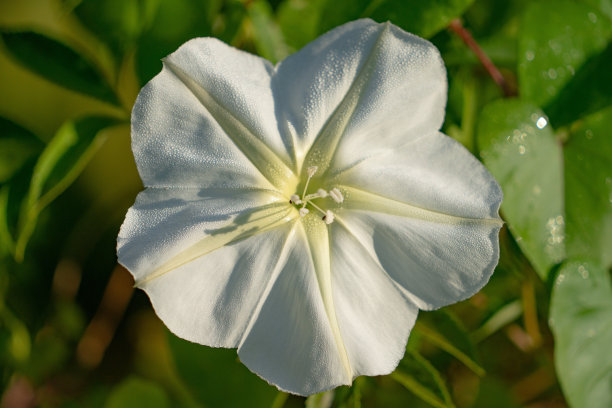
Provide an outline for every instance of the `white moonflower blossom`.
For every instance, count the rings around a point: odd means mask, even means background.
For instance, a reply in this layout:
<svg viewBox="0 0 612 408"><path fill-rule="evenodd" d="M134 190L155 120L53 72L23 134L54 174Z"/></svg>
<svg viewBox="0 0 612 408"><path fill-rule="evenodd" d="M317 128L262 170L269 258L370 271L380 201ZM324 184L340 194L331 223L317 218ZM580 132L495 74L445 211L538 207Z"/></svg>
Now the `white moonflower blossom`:
<svg viewBox="0 0 612 408"><path fill-rule="evenodd" d="M487 282L498 260L500 187L478 160L459 144L439 132L444 116L447 89L446 72L438 51L432 44L389 23L359 20L334 29L275 66L261 58L236 49L212 38L197 38L186 43L164 60L163 70L141 90L132 112L132 148L145 188L127 214L118 239L118 260L134 275L136 286L146 291L159 318L179 337L208 346L236 348L241 361L252 371L283 390L305 396L351 382L357 376L391 373L401 358L419 309L432 310L470 297Z"/></svg>

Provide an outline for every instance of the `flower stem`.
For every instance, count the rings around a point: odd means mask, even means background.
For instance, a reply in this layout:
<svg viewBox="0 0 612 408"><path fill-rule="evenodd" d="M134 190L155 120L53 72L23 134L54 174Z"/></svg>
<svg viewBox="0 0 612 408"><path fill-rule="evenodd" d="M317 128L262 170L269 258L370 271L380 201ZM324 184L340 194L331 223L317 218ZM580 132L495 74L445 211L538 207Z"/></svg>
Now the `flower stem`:
<svg viewBox="0 0 612 408"><path fill-rule="evenodd" d="M478 44L468 30L464 27L459 19L453 19L449 25L449 29L459 36L463 41L473 52L491 77L502 90L506 97L514 96L515 94L499 70Z"/></svg>

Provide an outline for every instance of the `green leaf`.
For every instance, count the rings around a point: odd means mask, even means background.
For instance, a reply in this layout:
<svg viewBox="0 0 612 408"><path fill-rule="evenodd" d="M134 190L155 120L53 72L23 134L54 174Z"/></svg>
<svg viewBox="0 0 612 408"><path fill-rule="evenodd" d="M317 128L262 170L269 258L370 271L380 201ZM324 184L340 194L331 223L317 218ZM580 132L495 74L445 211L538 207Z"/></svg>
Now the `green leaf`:
<svg viewBox="0 0 612 408"><path fill-rule="evenodd" d="M321 15L319 23L318 33L321 34L337 26L356 19L369 16L366 11L370 5L377 2L377 0L339 0L335 1L326 1L321 12Z"/></svg>
<svg viewBox="0 0 612 408"><path fill-rule="evenodd" d="M14 174L10 181L0 187L0 254L11 254L14 258L15 254L15 242L18 231L18 226L21 209L24 202L28 194L29 185L31 180L36 159L32 158L26 162L24 166Z"/></svg>
<svg viewBox="0 0 612 408"><path fill-rule="evenodd" d="M388 1L376 2L371 17L377 21L384 21L389 20L393 23L414 34L427 38L431 37L446 27L455 18L459 17L472 4L474 0L431 0L427 1L417 0L386 0Z"/></svg>
<svg viewBox="0 0 612 408"><path fill-rule="evenodd" d="M171 406L167 395L163 388L153 382L135 377L132 377L125 380L113 390L106 401L105 408L165 408Z"/></svg>
<svg viewBox="0 0 612 408"><path fill-rule="evenodd" d="M467 367L479 376L483 376L486 373L480 364L472 339L456 317L445 310L420 313L420 318L415 326L414 330L422 335L429 341L448 353L460 361Z"/></svg>
<svg viewBox="0 0 612 408"><path fill-rule="evenodd" d="M478 140L481 156L485 164L503 188L504 196L501 211L514 237L540 277L545 280L551 267L563 260L565 255L564 240L563 175L563 160L561 148L543 112L534 105L518 100L500 100L489 105L481 112L478 130Z"/></svg>
<svg viewBox="0 0 612 408"><path fill-rule="evenodd" d="M400 367L389 376L421 399L431 405L438 408L450 408L454 406L447 388L438 371L428 361L415 351L409 350L400 363Z"/></svg>
<svg viewBox="0 0 612 408"><path fill-rule="evenodd" d="M599 10L609 18L612 20L612 0L581 0L583 3L588 4L592 7L596 8Z"/></svg>
<svg viewBox="0 0 612 408"><path fill-rule="evenodd" d="M20 32L16 33L3 33L2 37L5 47L16 60L30 70L43 77L61 86L114 104L118 104L116 96L112 89L92 63L71 48L49 37L33 32Z"/></svg>
<svg viewBox="0 0 612 408"><path fill-rule="evenodd" d="M405 30L423 37L429 38L447 26L453 19L459 17L475 0L431 0L427 1L415 0L360 0L354 1L344 0L342 1L328 2L322 14L319 33L338 25L362 17L370 17L379 22L391 21Z"/></svg>
<svg viewBox="0 0 612 408"><path fill-rule="evenodd" d="M573 260L564 264L557 277L552 292L550 312L550 322L556 342L555 353L555 362L563 391L572 407L607 408L612 406L612 354L609 349L612 342L612 290L609 273L598 264L586 261Z"/></svg>
<svg viewBox="0 0 612 408"><path fill-rule="evenodd" d="M326 5L325 0L285 0L279 7L277 14L278 23L281 29L286 42L291 51L296 51L315 39L319 34L318 29L320 21L322 17L323 7Z"/></svg>
<svg viewBox="0 0 612 408"><path fill-rule="evenodd" d="M279 392L241 364L234 349L215 349L186 341L168 333L169 344L179 376L199 402L207 406L214 407L271 406Z"/></svg>
<svg viewBox="0 0 612 408"><path fill-rule="evenodd" d="M606 267L612 266L612 139L610 138L612 126L612 107L586 118L571 129L569 140L565 146L565 183L567 252L569 257L582 256L598 260Z"/></svg>
<svg viewBox="0 0 612 408"><path fill-rule="evenodd" d="M0 117L0 184L4 183L10 179L27 161L38 154L42 149L44 145L40 140L29 131L14 123L4 118Z"/></svg>
<svg viewBox="0 0 612 408"><path fill-rule="evenodd" d="M309 396L306 400L305 404L305 408L330 408L334 400L334 390L330 390Z"/></svg>
<svg viewBox="0 0 612 408"><path fill-rule="evenodd" d="M209 36L213 34L212 27L214 19L224 20L226 14L219 13L220 0L207 1L204 5L200 0L157 0L156 7L147 18L152 21L143 27L137 42L136 64L137 72L141 83L145 83L160 71L162 67L161 59L173 52L181 45L192 38ZM230 30L237 31L241 22L230 21ZM241 19L244 14L244 7L239 3L238 8L241 13ZM217 33L213 33L227 42L227 38Z"/></svg>
<svg viewBox="0 0 612 408"><path fill-rule="evenodd" d="M22 260L28 240L33 232L40 212L70 185L78 176L94 154L105 141L104 135L100 133L101 130L117 123L115 119L100 117L89 117L78 120L66 122L59 130L43 151L35 165L27 196L21 210L19 224L19 231L15 249L15 257L18 261Z"/></svg>
<svg viewBox="0 0 612 408"><path fill-rule="evenodd" d="M255 44L258 54L274 63L283 59L289 54L289 50L286 44L281 31L279 27L274 20L273 10L267 2L262 0L257 0L249 4L248 8L248 12L253 28Z"/></svg>
<svg viewBox="0 0 612 408"><path fill-rule="evenodd" d="M142 31L150 26L161 0L82 0L73 11L86 27L107 43L116 55L121 55L127 50L133 47Z"/></svg>
<svg viewBox="0 0 612 408"><path fill-rule="evenodd" d="M525 99L545 108L556 99L563 89L590 58L595 57L605 49L612 34L612 26L609 19L596 10L584 4L567 0L542 0L530 4L524 11L521 28L519 32L519 61L518 74L520 94ZM594 82L595 87L600 85Z"/></svg>
<svg viewBox="0 0 612 408"><path fill-rule="evenodd" d="M569 124L585 115L602 109L612 104L612 81L610 81L610 72L612 72L612 41L602 53L592 57L577 71L574 77L559 93L557 97L545 108L555 127Z"/></svg>

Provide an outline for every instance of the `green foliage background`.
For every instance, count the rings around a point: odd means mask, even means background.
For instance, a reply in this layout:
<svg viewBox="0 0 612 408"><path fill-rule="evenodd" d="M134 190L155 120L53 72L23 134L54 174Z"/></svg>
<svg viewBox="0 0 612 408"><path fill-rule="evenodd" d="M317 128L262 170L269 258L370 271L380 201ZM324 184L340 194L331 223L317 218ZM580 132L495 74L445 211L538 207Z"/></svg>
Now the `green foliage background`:
<svg viewBox="0 0 612 408"><path fill-rule="evenodd" d="M343 0L0 0L0 380L3 406L86 407L444 407L612 407L612 288L610 284L612 249L612 0ZM394 373L384 377L358 378L353 385L303 399L279 392L242 366L233 350L218 350L191 344L169 334L154 314L144 293L132 290L131 276L116 263L115 238L126 211L142 187L130 152L129 112L140 87L161 69L160 59L194 36L212 36L276 62L331 28L362 16L392 22L437 44L448 68L449 96L444 131L480 157L504 188L501 261L490 283L472 299L436 312L421 313L402 362ZM493 81L476 56L449 25L457 18L499 69L506 82L505 90Z"/></svg>

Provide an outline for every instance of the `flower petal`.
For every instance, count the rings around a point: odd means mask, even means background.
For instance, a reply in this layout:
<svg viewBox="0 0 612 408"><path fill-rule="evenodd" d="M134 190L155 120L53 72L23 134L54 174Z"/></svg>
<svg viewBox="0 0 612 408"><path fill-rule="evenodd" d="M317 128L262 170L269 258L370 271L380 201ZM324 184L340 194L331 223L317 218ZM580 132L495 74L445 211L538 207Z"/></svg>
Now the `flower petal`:
<svg viewBox="0 0 612 408"><path fill-rule="evenodd" d="M221 192L213 195L210 191L148 189L140 194L134 207L129 212L120 234L118 246L119 261L131 271L140 287L147 293L157 314L174 334L191 341L216 347L238 347L252 316L273 276L272 272L282 251L293 223L284 219L287 208L279 213L274 200L261 193ZM210 246L200 246L201 253L192 256L182 255L183 248L192 248L206 241ZM170 269L162 266L178 258L185 262L175 262Z"/></svg>
<svg viewBox="0 0 612 408"><path fill-rule="evenodd" d="M498 212L503 196L501 188L484 166L459 143L439 132L435 133L406 144L398 149L391 149L363 160L352 166L339 170L329 182L332 186L350 186L345 192L359 190L431 211L466 218L499 220ZM365 209L372 208L374 197L363 200L361 207L353 200L348 200L346 205Z"/></svg>
<svg viewBox="0 0 612 408"><path fill-rule="evenodd" d="M330 225L330 233L333 294L336 314L344 343L348 354L354 377L361 375L384 375L393 371L404 354L408 337L417 316L418 308L395 282L388 275L377 260L368 253L361 244L341 222L335 222Z"/></svg>
<svg viewBox="0 0 612 408"><path fill-rule="evenodd" d="M204 187L229 186L282 187L286 180L292 180L292 165L277 128L270 86L271 64L265 60L230 47L215 39L199 38L188 42L165 59L163 71L143 88L135 104L132 116L132 147L143 182L148 186L181 186Z"/></svg>
<svg viewBox="0 0 612 408"><path fill-rule="evenodd" d="M350 384L353 378L352 372L337 325L331 290L331 277L329 273L329 257L325 258L315 253L325 248L322 244L309 248L310 238L303 227L303 223L297 222L274 271L275 279L265 296L265 299L246 334L238 350L241 361L253 371L283 390L302 395L308 395L319 392L344 384ZM316 222L326 228L317 216L308 215L305 219ZM328 265L322 265L326 260Z"/></svg>
<svg viewBox="0 0 612 408"><path fill-rule="evenodd" d="M336 221L342 224L360 244L365 252L380 265L394 282L403 288L403 293L422 310L435 309L470 297L485 285L491 276L499 258L498 234L502 223L495 220L479 220L460 218L452 218L443 214L427 212L412 212L413 207L407 206L403 214L402 208L394 202L394 206L384 207L381 204L377 210L346 210L336 217Z"/></svg>
<svg viewBox="0 0 612 408"><path fill-rule="evenodd" d="M500 187L486 169L460 144L437 132L389 153L372 156L338 174L334 180L345 196L343 208L338 210L337 219L362 245L367 251L421 309L432 309L465 299L473 294L487 282L499 258L498 232L503 224L498 215L502 194Z"/></svg>
<svg viewBox="0 0 612 408"><path fill-rule="evenodd" d="M319 165L322 173L334 160L342 166L384 148L389 148L439 128L443 120L447 86L445 69L437 49L427 41L405 32L389 23L378 24L371 20L360 20L344 25L329 32L280 63L273 78L274 97L279 101L277 115L287 139L293 139L298 163L307 155L304 166Z"/></svg>
<svg viewBox="0 0 612 408"><path fill-rule="evenodd" d="M139 194L135 204L128 212L118 237L118 260L133 274L137 285L152 280L219 248L287 222L296 212L286 203L285 199L267 191L222 189L218 190L148 188Z"/></svg>

